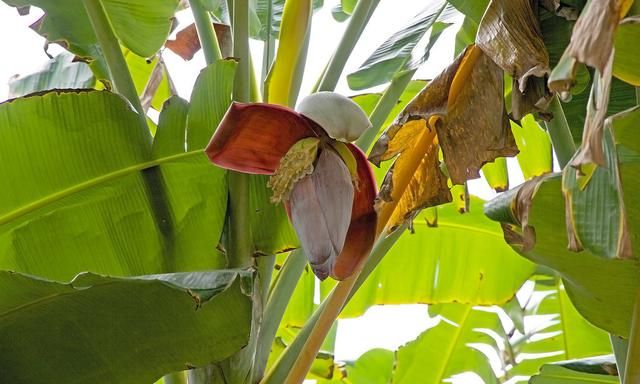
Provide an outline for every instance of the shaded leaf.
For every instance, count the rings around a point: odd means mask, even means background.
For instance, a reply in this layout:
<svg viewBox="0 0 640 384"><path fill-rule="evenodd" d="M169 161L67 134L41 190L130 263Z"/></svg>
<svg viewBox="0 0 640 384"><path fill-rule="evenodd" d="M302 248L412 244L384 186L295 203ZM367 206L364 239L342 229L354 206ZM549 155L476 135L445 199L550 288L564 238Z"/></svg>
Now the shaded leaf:
<svg viewBox="0 0 640 384"><path fill-rule="evenodd" d="M143 276L128 278L114 278L85 273L78 275L70 283L59 283L5 271L0 271L0 284L3 294L0 300L0 361L3 381L32 384L58 382L131 383L152 382L163 374L221 360L243 347L247 342L250 330L252 305L251 296L252 277L250 272L235 270ZM33 364L34 359L42 363Z"/></svg>
<svg viewBox="0 0 640 384"><path fill-rule="evenodd" d="M571 165L581 171L583 166L595 163L600 166L604 166L605 162L603 145L604 120L606 116L609 100L612 70L613 55L611 55L603 73L597 71L592 85L591 92L587 106L586 117L581 146L571 161Z"/></svg>
<svg viewBox="0 0 640 384"><path fill-rule="evenodd" d="M575 82L577 63L583 63L596 69L601 73L605 73L607 66L611 59L615 35L618 23L624 16L632 2L627 0L607 0L599 1L589 0L574 26L570 42L558 64L551 74L549 81L549 87L554 91L561 94L568 92Z"/></svg>
<svg viewBox="0 0 640 384"><path fill-rule="evenodd" d="M557 213L564 211L564 200L561 193L561 181L558 176L529 180L523 185L532 192L518 196L517 194L503 195L491 202L495 206L502 202L504 208L510 212L501 216L494 212L490 212L489 206L484 207L490 217L507 223L511 214L519 220L516 228L505 223L505 239L530 260L554 269L562 276L567 293L578 311L589 321L600 328L618 335L627 335L629 331L629 319L631 315L638 285L637 275L640 270L637 260L606 259L593 254L587 250L578 253L567 250L564 218ZM638 207L638 202L634 197L628 201L625 194L625 207ZM525 233L531 241L523 248L519 243ZM630 163L631 172L638 172L636 163ZM635 220L631 220L630 224L636 225ZM631 239L637 241L634 234ZM623 167L623 180L625 176Z"/></svg>
<svg viewBox="0 0 640 384"><path fill-rule="evenodd" d="M191 96L191 106L188 114L186 139L188 150L195 150L204 148L209 142L217 126L217 122L221 121L231 103L234 75L237 64L234 59L217 61L203 69L196 80Z"/></svg>
<svg viewBox="0 0 640 384"><path fill-rule="evenodd" d="M623 192L618 166L617 154L610 129L612 124L610 119L606 121L609 128L605 130L603 140L604 151L603 156L605 162L604 167L597 166L585 168L585 174L571 167L566 167L563 172L563 191L566 201L566 211L567 229L570 250L578 251L586 248L593 254L608 258L623 257L631 257L632 253L624 207Z"/></svg>
<svg viewBox="0 0 640 384"><path fill-rule="evenodd" d="M251 29L251 37L257 39L264 41L268 38L269 35L267 30L268 22L268 2L272 1L272 13L271 36L272 37L277 39L280 32L285 4L285 0L256 0L255 3L255 8L251 9L250 12L254 13L256 17L251 17L251 23L255 24ZM320 9L324 6L324 0L312 0L312 7L314 12Z"/></svg>

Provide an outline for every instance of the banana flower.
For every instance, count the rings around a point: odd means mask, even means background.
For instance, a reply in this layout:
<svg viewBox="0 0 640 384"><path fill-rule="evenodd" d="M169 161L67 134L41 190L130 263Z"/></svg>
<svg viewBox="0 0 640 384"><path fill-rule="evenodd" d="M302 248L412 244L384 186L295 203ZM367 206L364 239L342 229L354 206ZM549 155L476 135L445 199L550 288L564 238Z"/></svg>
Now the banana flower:
<svg viewBox="0 0 640 384"><path fill-rule="evenodd" d="M333 92L319 92L302 99L296 110L277 105L261 103L232 103L206 149L209 159L217 166L242 173L271 175L268 185L273 192L272 203L283 202L313 271L322 280L330 276L338 280L346 278L354 272L360 260L368 255L374 241L377 217L374 205L377 189L371 169L365 155L351 142L372 125L363 111L351 100Z"/></svg>

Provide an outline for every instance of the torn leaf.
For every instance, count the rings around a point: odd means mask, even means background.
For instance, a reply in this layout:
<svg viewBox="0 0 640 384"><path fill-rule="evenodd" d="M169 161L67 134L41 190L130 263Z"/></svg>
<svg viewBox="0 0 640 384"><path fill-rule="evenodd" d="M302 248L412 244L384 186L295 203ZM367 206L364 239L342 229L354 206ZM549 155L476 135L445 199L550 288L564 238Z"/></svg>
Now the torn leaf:
<svg viewBox="0 0 640 384"><path fill-rule="evenodd" d="M534 247L536 239L535 231L533 227L529 226L529 212L533 198L538 188L549 175L545 175L531 179L491 200L485 204L484 211L485 215L491 219L501 223L506 241L520 252L527 252Z"/></svg>
<svg viewBox="0 0 640 384"><path fill-rule="evenodd" d="M604 166L598 166L584 167L583 174L572 167L566 167L563 172L562 190L565 198L565 212L569 249L580 252L583 248L596 255L609 258L632 258L632 248L628 230L621 178L619 168L617 151L613 139L612 128L615 117L606 119L602 144L604 145Z"/></svg>

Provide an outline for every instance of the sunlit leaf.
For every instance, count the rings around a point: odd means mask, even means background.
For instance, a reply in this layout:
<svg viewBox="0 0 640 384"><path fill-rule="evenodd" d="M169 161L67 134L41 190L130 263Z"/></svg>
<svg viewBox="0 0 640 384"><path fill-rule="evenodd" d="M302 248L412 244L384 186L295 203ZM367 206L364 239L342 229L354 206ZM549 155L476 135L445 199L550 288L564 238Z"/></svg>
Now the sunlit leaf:
<svg viewBox="0 0 640 384"><path fill-rule="evenodd" d="M164 43L170 31L173 16L178 4L178 0L133 0L125 2L117 0L103 0L101 2L110 20L116 35L122 44L138 55L144 57L149 57L155 54ZM15 7L23 7L29 5L37 6L45 11L45 15L32 26L37 32L46 37L49 42L59 42L72 52L80 56L97 58L101 55L94 32L87 14L83 5L74 0L7 0L6 3Z"/></svg>
<svg viewBox="0 0 640 384"><path fill-rule="evenodd" d="M83 62L73 62L74 56L64 51L52 59L40 70L34 73L24 76L13 78L9 81L9 98L20 97L35 92L54 89L73 88L92 88L96 81L88 65Z"/></svg>
<svg viewBox="0 0 640 384"><path fill-rule="evenodd" d="M452 203L437 207L437 227L432 227L427 221L426 213L420 214L414 222L414 233L404 233L343 310L342 317L353 317L361 315L372 305L423 303L448 303L455 302L482 305L507 302L534 270L535 266L516 254L503 240L500 227L485 217L480 209L481 200L472 197L470 212L460 216L456 206ZM332 286L332 282L322 282L321 287L322 293L327 293Z"/></svg>
<svg viewBox="0 0 640 384"><path fill-rule="evenodd" d="M597 357L586 359L570 361L554 364L547 364L543 366L540 374L531 378L530 384L568 384L579 383L583 384L596 383L605 383L616 384L620 383L613 355Z"/></svg>
<svg viewBox="0 0 640 384"><path fill-rule="evenodd" d="M640 86L640 72L636 63L636 44L640 36L640 17L637 16L624 19L620 24L616 33L615 40L615 53L613 67L613 75L626 82L635 86Z"/></svg>
<svg viewBox="0 0 640 384"><path fill-rule="evenodd" d="M184 145L175 147L179 152L152 159L143 149L149 144L140 121L124 99L108 92L53 92L0 104L0 142L4 160L0 165L0 175L13 183L13 187L2 189L0 208L0 267L61 280L68 280L77 273L85 270L113 275L132 275L222 267L225 261L216 250L223 224L227 193L224 173L209 165L202 151L184 152Z"/></svg>
<svg viewBox="0 0 640 384"><path fill-rule="evenodd" d="M427 55L430 49L438 38L440 34L448 25L443 23L435 24L445 8L446 2L439 2L434 5L431 5L419 14L405 27L391 36L364 61L358 70L348 75L347 80L351 89L357 90L364 89L390 81L400 71L411 69L409 64L412 59L412 52L425 33L433 26L431 38L424 54L419 54L420 57ZM414 66L422 61L418 60Z"/></svg>
<svg viewBox="0 0 640 384"><path fill-rule="evenodd" d="M438 314L442 319L438 325L425 331L416 339L398 349L393 377L393 383L424 383L435 384L440 383L454 375L468 371L472 371L477 374L487 383L498 383L487 357L473 346L480 344L484 344L495 350L499 348L491 336L481 330L501 330L500 321L496 313L474 309L471 305L455 304L442 306ZM429 356L428 361L423 357Z"/></svg>
<svg viewBox="0 0 640 384"><path fill-rule="evenodd" d="M540 298L529 303L525 309L527 320L524 334L512 337L512 349L516 355L521 355L522 360L508 373L512 375L523 375L530 376L538 372L543 363L581 358L611 353L611 346L608 334L602 330L592 325L579 314L571 302L559 279L543 278L539 276L535 286L535 294Z"/></svg>
<svg viewBox="0 0 640 384"><path fill-rule="evenodd" d="M465 17L460 29L456 35L454 55L456 56L462 52L467 46L472 44L475 42L477 30L486 9L490 1L491 0L477 0L473 1L459 0L447 0L459 11L466 16Z"/></svg>
<svg viewBox="0 0 640 384"><path fill-rule="evenodd" d="M502 192L509 189L509 181L507 165L506 159L503 157L499 157L495 161L487 163L483 166L481 170L484 177L491 188L498 192Z"/></svg>
<svg viewBox="0 0 640 384"><path fill-rule="evenodd" d="M526 180L552 172L553 168L553 163L551 142L548 134L535 120L532 115L526 115L520 122L520 126L511 121L512 132L519 150L517 157L518 162Z"/></svg>

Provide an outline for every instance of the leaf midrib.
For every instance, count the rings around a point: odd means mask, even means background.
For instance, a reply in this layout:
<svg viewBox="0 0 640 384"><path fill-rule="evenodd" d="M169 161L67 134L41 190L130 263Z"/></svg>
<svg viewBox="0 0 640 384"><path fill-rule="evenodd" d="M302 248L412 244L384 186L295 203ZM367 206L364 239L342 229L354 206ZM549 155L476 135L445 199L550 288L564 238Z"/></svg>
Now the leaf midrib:
<svg viewBox="0 0 640 384"><path fill-rule="evenodd" d="M479 233L500 238L502 238L502 234L497 232L498 231L493 231L475 226L463 224L458 224L451 222L452 223L446 222L442 222L438 221L436 229L442 227L447 227L467 231Z"/></svg>
<svg viewBox="0 0 640 384"><path fill-rule="evenodd" d="M152 160L116 170L82 182L65 189L56 192L31 202L5 214L0 217L0 226L10 222L36 210L63 199L74 194L88 189L100 184L104 183L165 163L203 153L202 149L187 152Z"/></svg>

